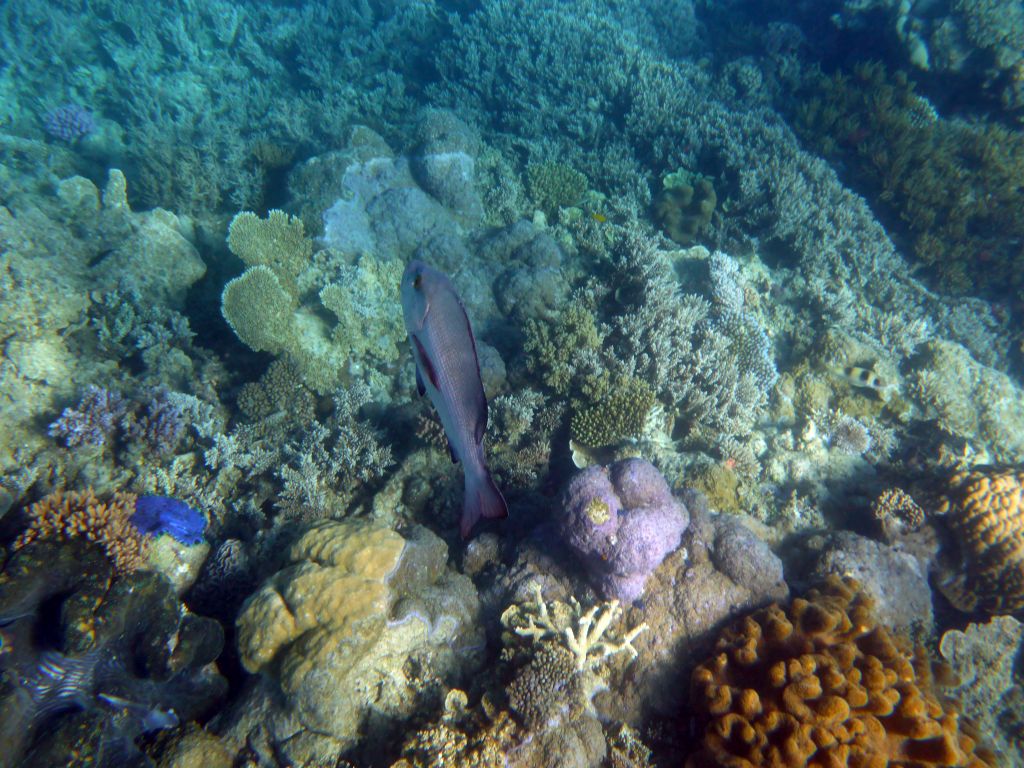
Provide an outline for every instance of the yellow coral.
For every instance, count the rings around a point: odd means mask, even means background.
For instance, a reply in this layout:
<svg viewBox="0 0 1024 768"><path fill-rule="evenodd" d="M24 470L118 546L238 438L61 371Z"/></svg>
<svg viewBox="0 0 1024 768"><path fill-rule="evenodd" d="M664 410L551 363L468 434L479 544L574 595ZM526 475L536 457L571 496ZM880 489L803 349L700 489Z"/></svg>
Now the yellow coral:
<svg viewBox="0 0 1024 768"><path fill-rule="evenodd" d="M228 237L228 248L249 267L263 265L273 270L286 290L294 296L297 292L296 281L301 271L310 264L312 253L312 241L306 237L302 220L278 210L270 210L266 219L260 219L255 213L243 212L236 215L229 226Z"/></svg>
<svg viewBox="0 0 1024 768"><path fill-rule="evenodd" d="M952 563L946 562L938 585L955 606L965 611L981 611L991 614L1010 614L1024 608L1024 471L1017 469L977 469L956 474L952 477L937 511L952 534L951 542L957 551Z"/></svg>
<svg viewBox="0 0 1024 768"><path fill-rule="evenodd" d="M108 501L99 500L90 488L83 492L56 491L28 508L29 526L14 543L18 549L38 539L68 540L80 538L101 546L119 574L130 573L142 567L146 560L147 540L129 520L135 511L136 495L128 493L117 493Z"/></svg>
<svg viewBox="0 0 1024 768"><path fill-rule="evenodd" d="M285 654L281 670L282 688L287 691L296 689L305 677L317 669L324 655L336 651L340 639L347 638L354 651L361 632L368 640L383 625L388 597L386 578L395 569L404 547L404 539L397 533L374 523L327 520L313 526L290 548L289 559L296 564L277 573L246 601L237 620L239 650L243 666L252 673L263 669L281 653Z"/></svg>
<svg viewBox="0 0 1024 768"><path fill-rule="evenodd" d="M222 294L222 312L229 325L242 342L255 351L279 353L289 346L294 336L293 321L295 301L282 285L274 271L265 266L256 266L247 270L240 276L227 283Z"/></svg>
<svg viewBox="0 0 1024 768"><path fill-rule="evenodd" d="M688 768L707 766L903 766L985 766L993 758L964 729L955 710L937 697L933 689L930 663L921 650L914 656L873 619L870 599L856 592L856 582L832 579L823 591L812 591L807 599L797 599L786 609L776 604L748 616L720 636L713 656L695 669L692 681L695 708L706 720L701 749L688 760Z"/></svg>

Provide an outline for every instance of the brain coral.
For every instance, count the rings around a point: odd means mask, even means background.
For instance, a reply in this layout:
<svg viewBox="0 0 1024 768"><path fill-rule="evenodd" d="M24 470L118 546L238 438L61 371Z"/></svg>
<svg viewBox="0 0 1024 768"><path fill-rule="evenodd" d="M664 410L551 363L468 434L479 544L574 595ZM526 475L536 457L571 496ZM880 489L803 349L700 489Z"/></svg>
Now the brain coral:
<svg viewBox="0 0 1024 768"><path fill-rule="evenodd" d="M952 477L937 510L952 534L937 567L937 582L946 597L962 611L980 611L994 615L1009 614L1024 608L1024 469L988 469L961 472Z"/></svg>
<svg viewBox="0 0 1024 768"><path fill-rule="evenodd" d="M930 661L920 652L914 657L872 618L870 599L855 593L857 582L832 579L822 591L812 590L807 599L795 599L787 609L775 604L754 613L720 635L714 655L695 669L692 680L694 706L706 722L701 749L688 759L688 767L712 766L982 766L990 764L989 757L966 732L955 710L940 700L933 691Z"/></svg>

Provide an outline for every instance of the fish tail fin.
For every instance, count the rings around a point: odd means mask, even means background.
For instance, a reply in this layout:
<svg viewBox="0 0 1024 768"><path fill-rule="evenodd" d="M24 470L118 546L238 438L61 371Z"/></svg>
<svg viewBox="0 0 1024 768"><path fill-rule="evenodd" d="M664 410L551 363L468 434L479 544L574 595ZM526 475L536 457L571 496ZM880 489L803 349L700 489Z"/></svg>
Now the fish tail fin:
<svg viewBox="0 0 1024 768"><path fill-rule="evenodd" d="M480 518L495 519L506 518L508 514L507 506L503 496L494 481L486 465L482 465L479 473L466 472L464 505L460 526L460 532L463 539L468 538L473 528Z"/></svg>

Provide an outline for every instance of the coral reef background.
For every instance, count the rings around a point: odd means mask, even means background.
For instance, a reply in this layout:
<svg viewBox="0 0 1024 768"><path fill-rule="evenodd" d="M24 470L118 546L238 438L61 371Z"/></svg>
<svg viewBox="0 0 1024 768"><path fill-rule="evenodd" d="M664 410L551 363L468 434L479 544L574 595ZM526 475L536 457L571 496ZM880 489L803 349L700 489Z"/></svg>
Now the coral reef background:
<svg viewBox="0 0 1024 768"><path fill-rule="evenodd" d="M1021 613L1024 608L1024 11L1021 0L583 0L382 0L288 3L104 0L13 0L0 7L0 650L0 765L90 765L627 766L833 762L1024 765ZM416 387L397 284L413 257L450 275L472 326L489 413L486 452L511 514L460 540L461 468L452 468L444 430Z"/></svg>

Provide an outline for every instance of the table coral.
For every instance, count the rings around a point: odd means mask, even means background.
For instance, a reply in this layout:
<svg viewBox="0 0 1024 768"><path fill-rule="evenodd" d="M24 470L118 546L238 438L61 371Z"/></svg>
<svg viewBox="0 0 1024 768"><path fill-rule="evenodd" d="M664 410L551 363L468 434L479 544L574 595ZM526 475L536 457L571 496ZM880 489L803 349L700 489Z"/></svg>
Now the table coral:
<svg viewBox="0 0 1024 768"><path fill-rule="evenodd" d="M977 469L956 474L949 481L937 510L951 535L937 567L939 588L956 607L967 612L976 611L996 615L1013 613L1024 607L1024 470L1019 469Z"/></svg>
<svg viewBox="0 0 1024 768"><path fill-rule="evenodd" d="M701 747L687 762L689 768L714 765L798 766L815 765L883 766L888 764L922 766L943 765L988 766L992 757L968 734L955 709L938 697L933 688L929 659L920 651L914 656L873 620L871 600L858 593L856 581L831 579L822 591L812 590L806 599L795 599L787 609L778 604L761 609L722 633L713 655L693 672L692 689L695 708L705 723Z"/></svg>
<svg viewBox="0 0 1024 768"><path fill-rule="evenodd" d="M130 522L136 507L136 495L118 492L110 500L102 501L90 489L83 492L56 491L30 506L28 510L29 526L17 539L15 546L19 549L38 539L72 540L80 538L101 546L118 572L125 575L136 570L144 565L147 546L146 537Z"/></svg>

